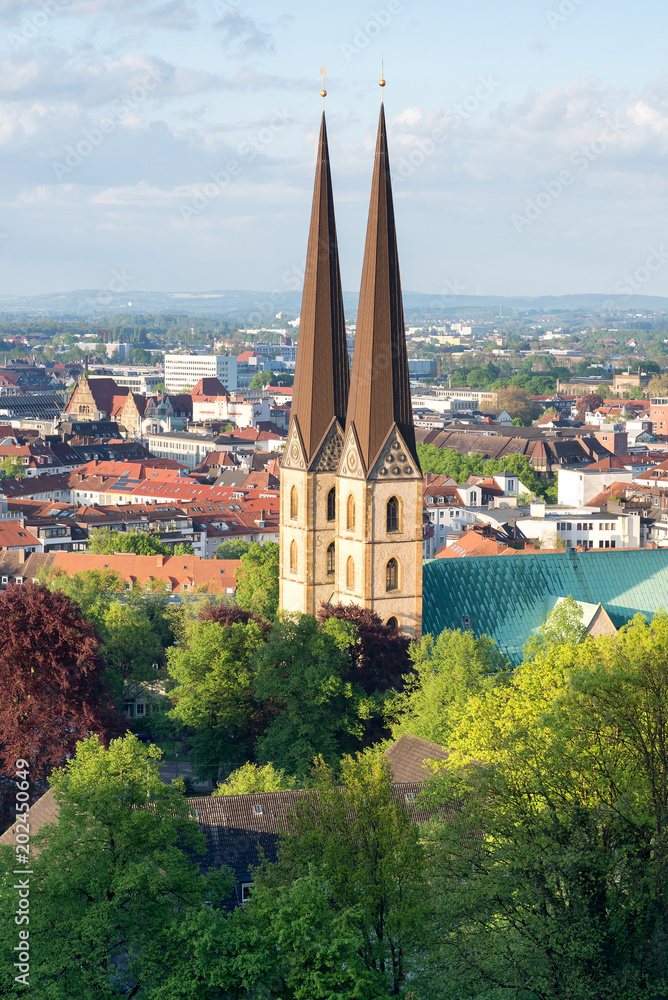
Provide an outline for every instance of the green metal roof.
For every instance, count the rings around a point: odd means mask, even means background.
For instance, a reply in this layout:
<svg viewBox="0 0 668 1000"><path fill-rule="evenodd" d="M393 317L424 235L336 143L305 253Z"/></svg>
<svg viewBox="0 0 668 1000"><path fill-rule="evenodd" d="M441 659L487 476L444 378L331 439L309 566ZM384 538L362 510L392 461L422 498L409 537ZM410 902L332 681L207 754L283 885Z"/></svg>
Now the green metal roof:
<svg viewBox="0 0 668 1000"><path fill-rule="evenodd" d="M503 652L514 665L521 662L523 645L554 605L554 597L572 596L576 601L603 605L617 629L638 612L651 616L661 608L668 609L668 549L618 550L580 552L570 549L562 553L430 560L424 563L423 590L423 631L437 635L444 629L471 628L476 635L486 633L496 639Z"/></svg>

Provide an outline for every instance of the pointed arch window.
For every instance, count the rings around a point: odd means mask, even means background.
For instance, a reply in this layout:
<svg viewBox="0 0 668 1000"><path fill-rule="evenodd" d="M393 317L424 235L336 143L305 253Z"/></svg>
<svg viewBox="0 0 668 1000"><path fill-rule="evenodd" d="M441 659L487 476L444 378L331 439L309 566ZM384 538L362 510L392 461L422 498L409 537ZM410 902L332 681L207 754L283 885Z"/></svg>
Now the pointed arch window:
<svg viewBox="0 0 668 1000"><path fill-rule="evenodd" d="M393 557L388 562L386 565L386 591L388 592L397 590L399 587L399 565L397 559Z"/></svg>
<svg viewBox="0 0 668 1000"><path fill-rule="evenodd" d="M298 558L297 545L295 540L292 540L290 547L290 571L293 575L297 573L297 568Z"/></svg>
<svg viewBox="0 0 668 1000"><path fill-rule="evenodd" d="M346 566L346 586L347 590L354 590L355 586L355 567L353 558L349 556Z"/></svg>
<svg viewBox="0 0 668 1000"><path fill-rule="evenodd" d="M347 530L355 530L355 500L352 492L348 497L347 501L346 522Z"/></svg>
<svg viewBox="0 0 668 1000"><path fill-rule="evenodd" d="M290 492L290 517L292 520L296 520L298 516L298 495L296 486L293 485Z"/></svg>
<svg viewBox="0 0 668 1000"><path fill-rule="evenodd" d="M335 543L333 542L327 547L326 558L326 571L328 576L331 576L335 574Z"/></svg>
<svg viewBox="0 0 668 1000"><path fill-rule="evenodd" d="M336 490L334 486L329 492L327 498L327 521L333 521L336 517Z"/></svg>
<svg viewBox="0 0 668 1000"><path fill-rule="evenodd" d="M392 496L388 501L386 507L386 528L387 532L395 532L400 530L400 501L396 496Z"/></svg>

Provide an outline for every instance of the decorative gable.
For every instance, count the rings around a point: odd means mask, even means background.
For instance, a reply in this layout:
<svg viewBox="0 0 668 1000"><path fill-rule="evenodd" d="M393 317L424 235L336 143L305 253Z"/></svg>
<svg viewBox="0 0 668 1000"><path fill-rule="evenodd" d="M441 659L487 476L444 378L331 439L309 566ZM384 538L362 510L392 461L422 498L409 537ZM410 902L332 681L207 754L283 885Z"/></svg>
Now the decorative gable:
<svg viewBox="0 0 668 1000"><path fill-rule="evenodd" d="M302 471L306 471L306 467L305 452L299 429L297 418L293 417L291 420L286 444L281 463L281 467L285 469L294 469Z"/></svg>
<svg viewBox="0 0 668 1000"><path fill-rule="evenodd" d="M343 477L362 480L366 479L366 470L354 425L352 423L348 428L343 447L342 454L338 469L338 475Z"/></svg>
<svg viewBox="0 0 668 1000"><path fill-rule="evenodd" d="M316 472L336 472L339 466L344 446L344 435L338 420L334 418L323 439L309 467L309 471Z"/></svg>
<svg viewBox="0 0 668 1000"><path fill-rule="evenodd" d="M368 478L374 480L393 480L422 479L421 471L415 467L413 459L398 428L396 422L392 427L370 471Z"/></svg>

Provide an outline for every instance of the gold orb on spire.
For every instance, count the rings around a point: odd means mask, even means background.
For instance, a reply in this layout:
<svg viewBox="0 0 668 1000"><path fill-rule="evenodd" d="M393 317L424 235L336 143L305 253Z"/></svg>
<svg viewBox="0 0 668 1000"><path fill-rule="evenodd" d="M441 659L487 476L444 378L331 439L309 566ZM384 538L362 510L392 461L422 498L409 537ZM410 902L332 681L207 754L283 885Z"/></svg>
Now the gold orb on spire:
<svg viewBox="0 0 668 1000"><path fill-rule="evenodd" d="M386 85L386 82L384 78L384 61L382 61L381 64L381 78L379 82L379 86L383 89Z"/></svg>
<svg viewBox="0 0 668 1000"><path fill-rule="evenodd" d="M321 73L323 84L323 88L320 95L323 99L327 96L327 92L325 88L326 67L325 63L321 68Z"/></svg>

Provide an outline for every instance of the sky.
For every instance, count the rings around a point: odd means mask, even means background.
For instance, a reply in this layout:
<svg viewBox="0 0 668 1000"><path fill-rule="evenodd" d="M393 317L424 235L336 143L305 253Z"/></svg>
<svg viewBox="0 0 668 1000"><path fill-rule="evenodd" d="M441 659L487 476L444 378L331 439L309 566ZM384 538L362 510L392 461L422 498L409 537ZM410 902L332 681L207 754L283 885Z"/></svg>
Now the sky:
<svg viewBox="0 0 668 1000"><path fill-rule="evenodd" d="M359 287L379 104L382 62L403 289L442 296L601 293L668 295L668 5L654 0L476 0L378 0L374 3L230 0L0 0L0 156L0 296L89 289L204 292L216 289L254 289L276 293L299 290L306 247L321 106L321 66L326 63L326 108L343 284L349 292Z"/></svg>

